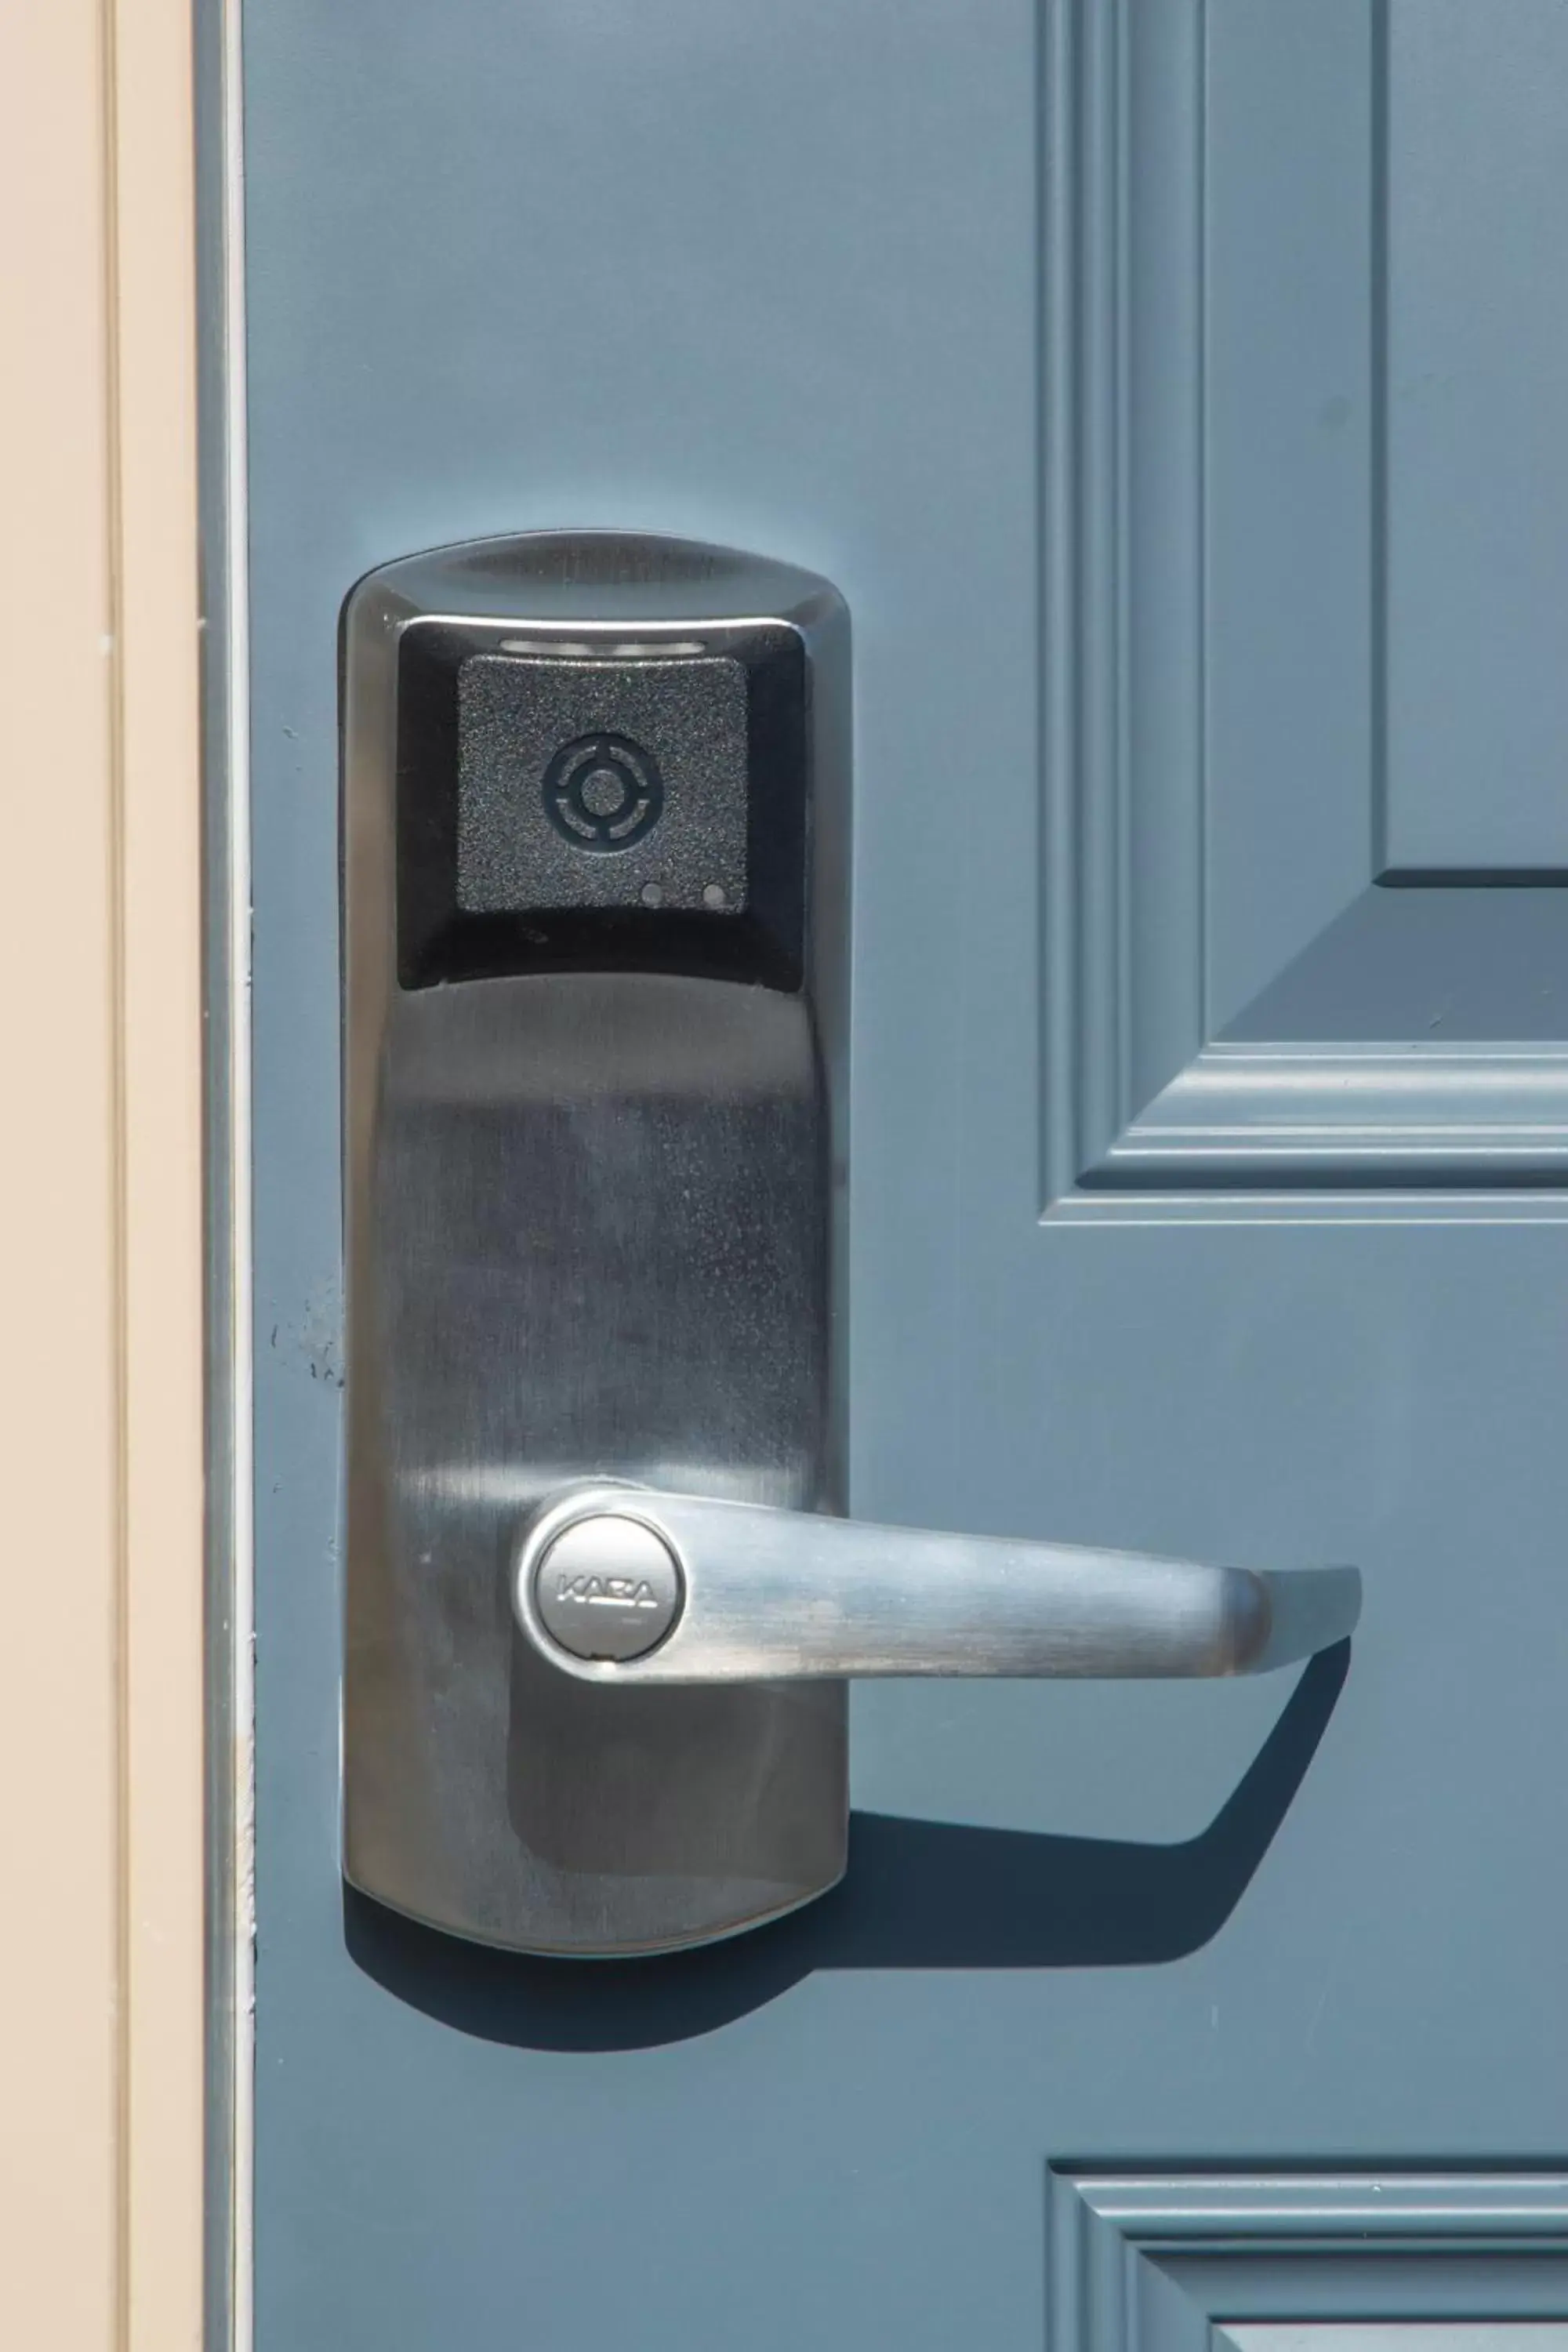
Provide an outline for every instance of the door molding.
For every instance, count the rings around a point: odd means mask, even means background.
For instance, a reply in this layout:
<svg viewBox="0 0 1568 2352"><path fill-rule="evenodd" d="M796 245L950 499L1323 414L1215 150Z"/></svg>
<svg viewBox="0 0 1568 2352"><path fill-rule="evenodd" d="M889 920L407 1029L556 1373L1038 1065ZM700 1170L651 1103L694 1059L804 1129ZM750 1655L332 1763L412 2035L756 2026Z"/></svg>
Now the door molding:
<svg viewBox="0 0 1568 2352"><path fill-rule="evenodd" d="M1568 1169L1568 1053L1555 1010L1541 1013L1568 934L1561 867L1427 868L1393 846L1420 817L1421 759L1403 739L1390 684L1390 536L1399 507L1401 410L1390 400L1389 191L1400 170L1387 9L1327 5L1259 31L1257 14L1189 0L1146 11L1125 0L1044 0L1043 348L1042 1216L1048 1222L1563 1219ZM1259 216L1290 222L1294 275L1232 299L1236 245ZM1274 139L1237 136L1258 103L1256 54L1238 80L1237 52L1268 46ZM1312 287L1329 320L1309 371L1296 344L1299 280ZM1349 1000L1368 1025L1341 1029ZM1313 615L1338 616L1318 646Z"/></svg>
<svg viewBox="0 0 1568 2352"><path fill-rule="evenodd" d="M1208 2352L1215 2344L1245 2352L1247 2329L1277 2330L1287 2321L1300 2339L1323 2329L1325 2352L1345 2344L1345 2323L1364 2322L1380 2333L1410 2328L1413 2347L1430 2339L1431 2323L1478 2320L1521 2327L1568 2315L1568 2179L1557 2172L1377 2171L1113 2173L1052 2168L1047 2187L1051 2352Z"/></svg>
<svg viewBox="0 0 1568 2352"><path fill-rule="evenodd" d="M11 1119L0 1179L0 1282L8 1330L0 1420L9 1447L8 1636L0 1667L5 1879L13 1923L0 1975L8 2147L0 2339L75 2352L174 2352L202 2340L204 2138L204 1320L202 853L192 31L189 0L57 0L0 16L0 184L12 224L5 310L14 363L0 383L0 457L7 539L0 602L10 889L0 937Z"/></svg>

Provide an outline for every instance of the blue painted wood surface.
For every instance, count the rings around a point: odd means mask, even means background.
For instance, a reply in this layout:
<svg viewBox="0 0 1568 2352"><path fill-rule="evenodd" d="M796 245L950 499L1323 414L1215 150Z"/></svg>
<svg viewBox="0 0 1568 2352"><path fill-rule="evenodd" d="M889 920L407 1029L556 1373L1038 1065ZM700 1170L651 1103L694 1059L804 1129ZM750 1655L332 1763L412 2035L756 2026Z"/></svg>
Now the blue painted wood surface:
<svg viewBox="0 0 1568 2352"><path fill-rule="evenodd" d="M258 2352L505 2345L543 2352L1033 2348L1046 2338L1047 2168L1549 2168L1568 2133L1568 1234L1562 809L1562 248L1568 14L1535 0L264 0L246 19L255 798L258 1651ZM676 1962L584 1970L465 1950L342 1900L336 1857L340 1393L334 667L338 604L366 567L420 546L500 530L615 522L764 549L832 576L852 606L858 663L852 1496L866 1516L1260 1561L1360 1560L1368 1599L1354 1653L1289 1686L875 1688L855 1698L855 1857L847 1888L777 1932ZM1224 1036L1259 1050L1227 1076L1237 1120L1140 1180L1115 1158ZM1301 1173L1355 1045L1376 1048L1359 1139ZM1436 1119L1412 1113L1408 1072L1457 1036ZM1424 914L1376 877L1400 859L1447 872ZM1246 1136L1271 1119L1290 1148L1259 1168ZM1387 1148L1426 1133L1417 1176Z"/></svg>

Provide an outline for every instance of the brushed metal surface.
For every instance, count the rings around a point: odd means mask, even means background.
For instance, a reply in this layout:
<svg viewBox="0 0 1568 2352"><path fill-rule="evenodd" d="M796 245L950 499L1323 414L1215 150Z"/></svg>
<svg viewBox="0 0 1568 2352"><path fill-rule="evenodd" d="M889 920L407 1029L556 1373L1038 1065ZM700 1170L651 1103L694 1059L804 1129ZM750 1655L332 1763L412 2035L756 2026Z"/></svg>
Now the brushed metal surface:
<svg viewBox="0 0 1568 2352"><path fill-rule="evenodd" d="M811 575L685 543L584 532L484 542L389 566L361 583L346 610L343 807L348 1429L343 1871L363 1891L428 1922L481 1940L546 1952L632 1952L702 1940L793 1908L841 1874L847 1825L843 1685L604 1692L574 1685L548 1667L513 1625L508 1570L519 1520L563 1480L605 1473L808 1508L839 1502L831 1164L842 1156L843 609ZM812 835L807 988L797 992L658 971L554 971L402 989L396 961L396 681L400 637L429 621L461 629L479 652L511 638L662 645L665 631L720 651L762 616L796 631L810 666Z"/></svg>
<svg viewBox="0 0 1568 2352"><path fill-rule="evenodd" d="M628 1492L614 1485L583 1484L551 1498L531 1517L519 1548L512 1589L519 1624L543 1659L574 1678L605 1685L720 1684L766 1677L915 1675L1116 1678L1216 1676L1273 1670L1347 1638L1360 1616L1361 1578L1350 1566L1264 1572L1121 1551L889 1528L699 1496ZM617 1661L563 1646L558 1635L562 1554L626 1572L658 1551L678 1561L683 1596L678 1622L656 1647L651 1636Z"/></svg>

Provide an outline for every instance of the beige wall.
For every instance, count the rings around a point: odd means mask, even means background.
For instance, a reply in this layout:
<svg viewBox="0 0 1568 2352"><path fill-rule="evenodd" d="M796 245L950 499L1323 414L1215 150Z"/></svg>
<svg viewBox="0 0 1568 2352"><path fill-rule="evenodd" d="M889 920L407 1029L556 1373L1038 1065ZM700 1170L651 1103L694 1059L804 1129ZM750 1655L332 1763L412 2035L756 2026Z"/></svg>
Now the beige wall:
<svg viewBox="0 0 1568 2352"><path fill-rule="evenodd" d="M0 10L0 1456L5 1467L0 1725L0 2345L39 2352L181 2352L200 2343L202 1986L202 1543L199 846L189 0L17 0Z"/></svg>

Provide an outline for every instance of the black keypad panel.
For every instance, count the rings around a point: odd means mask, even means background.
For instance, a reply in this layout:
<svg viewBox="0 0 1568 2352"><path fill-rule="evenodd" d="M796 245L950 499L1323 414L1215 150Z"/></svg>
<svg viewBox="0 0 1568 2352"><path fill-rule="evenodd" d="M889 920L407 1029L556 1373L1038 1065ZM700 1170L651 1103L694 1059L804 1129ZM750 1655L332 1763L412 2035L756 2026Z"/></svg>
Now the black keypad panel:
<svg viewBox="0 0 1568 2352"><path fill-rule="evenodd" d="M635 655L574 643L510 644L521 625L431 616L403 628L396 644L396 800L397 977L405 990L548 971L646 971L727 979L793 991L803 982L810 826L809 687L803 645L793 628L772 620L706 625L690 650L644 643Z"/></svg>
<svg viewBox="0 0 1568 2352"><path fill-rule="evenodd" d="M497 653L474 656L462 664L458 683L457 904L463 914L522 915L534 910L636 908L734 916L747 907L747 677L737 658L689 657L629 661L536 658Z"/></svg>

